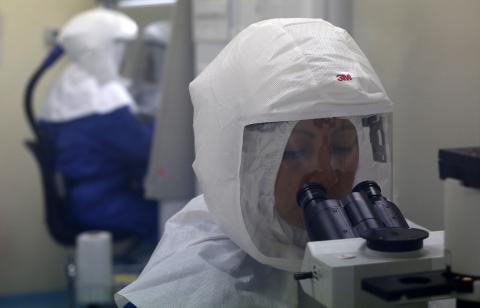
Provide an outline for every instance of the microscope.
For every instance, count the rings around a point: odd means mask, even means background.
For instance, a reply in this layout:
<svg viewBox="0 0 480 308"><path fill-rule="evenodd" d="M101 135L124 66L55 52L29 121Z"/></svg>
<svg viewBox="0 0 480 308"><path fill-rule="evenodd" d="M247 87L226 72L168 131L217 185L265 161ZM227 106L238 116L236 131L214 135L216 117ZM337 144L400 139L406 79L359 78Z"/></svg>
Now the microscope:
<svg viewBox="0 0 480 308"><path fill-rule="evenodd" d="M439 175L444 182L444 197L445 231L428 232L417 228L411 228L396 205L382 196L380 187L373 181L362 182L355 186L350 194L340 200L327 198L327 192L319 183L307 183L297 193L297 203L304 211L305 221L310 241L307 245L301 272L294 274L294 279L299 280L303 290L323 306L336 308L395 307L415 308L428 307L428 302L453 297L456 301L456 307L480 307L480 245L475 239L480 230L480 147L472 148L444 149L439 151Z"/></svg>

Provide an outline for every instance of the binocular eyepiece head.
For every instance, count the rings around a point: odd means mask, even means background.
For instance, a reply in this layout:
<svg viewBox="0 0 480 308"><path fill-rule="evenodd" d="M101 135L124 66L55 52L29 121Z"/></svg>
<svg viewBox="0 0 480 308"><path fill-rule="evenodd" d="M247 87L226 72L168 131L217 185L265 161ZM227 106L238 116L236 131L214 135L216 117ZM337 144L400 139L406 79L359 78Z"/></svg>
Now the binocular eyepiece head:
<svg viewBox="0 0 480 308"><path fill-rule="evenodd" d="M328 199L327 191L324 186L318 183L305 183L299 190L296 197L297 203L299 207L303 208L309 202L313 200L317 200L322 201ZM379 186L376 182L367 180L359 183L352 189L352 192L358 192L363 193L367 196L369 200L374 200L382 197L381 190Z"/></svg>
<svg viewBox="0 0 480 308"><path fill-rule="evenodd" d="M311 241L316 241L360 237L367 239L367 247L378 251L400 252L420 249L423 245L423 239L429 236L427 231L416 229L411 229L398 207L381 194L381 189L378 184L372 181L363 181L355 186L349 194L340 199L329 199L326 188L318 183L308 183L303 185L297 193L297 205L304 210L305 225Z"/></svg>

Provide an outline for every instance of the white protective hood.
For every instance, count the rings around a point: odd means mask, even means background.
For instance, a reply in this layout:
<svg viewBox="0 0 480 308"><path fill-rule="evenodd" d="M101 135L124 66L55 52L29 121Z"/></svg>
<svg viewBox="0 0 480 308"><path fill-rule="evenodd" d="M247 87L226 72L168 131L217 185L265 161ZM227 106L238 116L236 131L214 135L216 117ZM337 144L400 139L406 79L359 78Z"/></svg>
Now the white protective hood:
<svg viewBox="0 0 480 308"><path fill-rule="evenodd" d="M242 141L250 133L244 128L251 124L334 117L344 117L391 113L393 106L376 74L365 56L347 32L319 19L272 19L251 25L232 40L203 72L190 85L190 91L195 110L194 119L196 159L193 166L200 183L208 209L214 220L229 237L243 250L260 262L280 269L292 271L299 270L304 252L290 243L272 237L270 241L264 241L261 245L269 245L284 252L279 258L264 254L270 247L258 248L248 232L248 226L261 220L276 230L281 230L283 224L274 218L273 204L265 204L265 200L272 200L272 189L282 152L293 125L286 122L271 131L269 140L275 140L269 148L275 158L268 164L248 164L245 156L251 146ZM251 213L251 209L259 209L257 213ZM248 221L256 216L256 222ZM263 148L258 143L254 148ZM258 205L245 210L253 204Z"/></svg>
<svg viewBox="0 0 480 308"><path fill-rule="evenodd" d="M129 17L122 13L102 8L97 8L79 14L65 24L58 37L58 44L63 47L70 61L66 68L49 89L46 100L39 112L39 118L48 121L67 121L95 113L107 113L125 105L135 109L135 105L132 97L128 92L119 75L119 68L123 55L126 42L135 38L138 31L136 23Z"/></svg>
<svg viewBox="0 0 480 308"><path fill-rule="evenodd" d="M101 86L93 77L76 64L72 63L67 66L58 79L54 81L52 87L48 90L46 100L40 107L38 115L38 119L52 122L59 122L68 121L94 114L105 114L121 107L128 106L132 111L136 111L136 105L133 98L122 83L117 81L113 81Z"/></svg>
<svg viewBox="0 0 480 308"><path fill-rule="evenodd" d="M138 27L132 19L123 13L103 8L98 8L81 13L76 16L63 27L58 38L58 43L65 49L66 53L71 60L79 65L94 77L102 84L117 79L119 72L119 62L123 57L123 43L133 40L137 37Z"/></svg>

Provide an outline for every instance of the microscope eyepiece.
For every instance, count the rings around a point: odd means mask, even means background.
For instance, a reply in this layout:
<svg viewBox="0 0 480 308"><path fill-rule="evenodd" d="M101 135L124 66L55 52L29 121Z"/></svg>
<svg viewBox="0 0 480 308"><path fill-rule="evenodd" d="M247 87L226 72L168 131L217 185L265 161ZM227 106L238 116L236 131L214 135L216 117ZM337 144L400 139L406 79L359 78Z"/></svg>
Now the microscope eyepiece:
<svg viewBox="0 0 480 308"><path fill-rule="evenodd" d="M383 196L380 187L376 182L367 180L359 183L351 190L354 192L361 192L365 194L371 202Z"/></svg>
<svg viewBox="0 0 480 308"><path fill-rule="evenodd" d="M410 228L406 220L397 206L382 195L380 187L376 182L372 181L363 181L358 184L352 189L353 193L358 192L364 195L370 202L371 208L377 218L382 222L385 227L396 228Z"/></svg>
<svg viewBox="0 0 480 308"><path fill-rule="evenodd" d="M332 239L351 238L355 236L346 213L343 208L340 200L328 199L327 192L325 188L321 184L315 183L307 183L301 187L297 194L297 203L299 207L303 209L306 228L311 241L331 240Z"/></svg>
<svg viewBox="0 0 480 308"><path fill-rule="evenodd" d="M318 183L309 183L302 185L302 186L297 193L297 203L299 207L304 208L311 201L316 200L320 201L327 200L327 192L323 185L322 185Z"/></svg>

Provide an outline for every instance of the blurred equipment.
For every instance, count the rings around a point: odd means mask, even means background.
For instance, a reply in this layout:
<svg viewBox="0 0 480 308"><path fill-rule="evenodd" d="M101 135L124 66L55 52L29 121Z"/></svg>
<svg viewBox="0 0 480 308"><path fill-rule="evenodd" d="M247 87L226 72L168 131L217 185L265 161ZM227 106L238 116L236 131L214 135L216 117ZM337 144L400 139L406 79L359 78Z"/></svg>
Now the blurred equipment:
<svg viewBox="0 0 480 308"><path fill-rule="evenodd" d="M112 240L110 232L100 231L90 231L80 234L77 238L75 253L76 275L75 285L76 299L78 304L108 304L113 302L112 290L113 286L112 247Z"/></svg>
<svg viewBox="0 0 480 308"><path fill-rule="evenodd" d="M448 273L472 287L471 292L457 294L457 308L469 305L467 304L480 306L480 245L477 238L480 233L480 225L477 221L480 217L480 147L473 147L469 148L445 149L439 151L439 164L440 178L444 180L444 209L445 231L445 259Z"/></svg>
<svg viewBox="0 0 480 308"><path fill-rule="evenodd" d="M61 245L73 245L77 234L81 231L65 221L66 213L65 195L63 179L60 174L54 169L53 162L53 150L45 138L41 138L41 134L37 127L34 114L33 105L33 99L35 87L42 76L64 53L63 47L55 46L32 76L27 86L24 99L24 111L31 129L34 135L34 139L25 141L25 145L32 153L39 167L42 183L43 197L43 201L45 209L45 218L50 235Z"/></svg>
<svg viewBox="0 0 480 308"><path fill-rule="evenodd" d="M170 217L184 206L195 194L195 185L192 164L194 159L193 120L193 109L188 90L188 86L193 77L193 51L191 30L190 1L178 1L175 7L170 43L166 52L162 78L162 85L161 104L155 114L155 128L148 172L145 187L147 196L161 201L159 214L160 228L163 229L165 223Z"/></svg>

